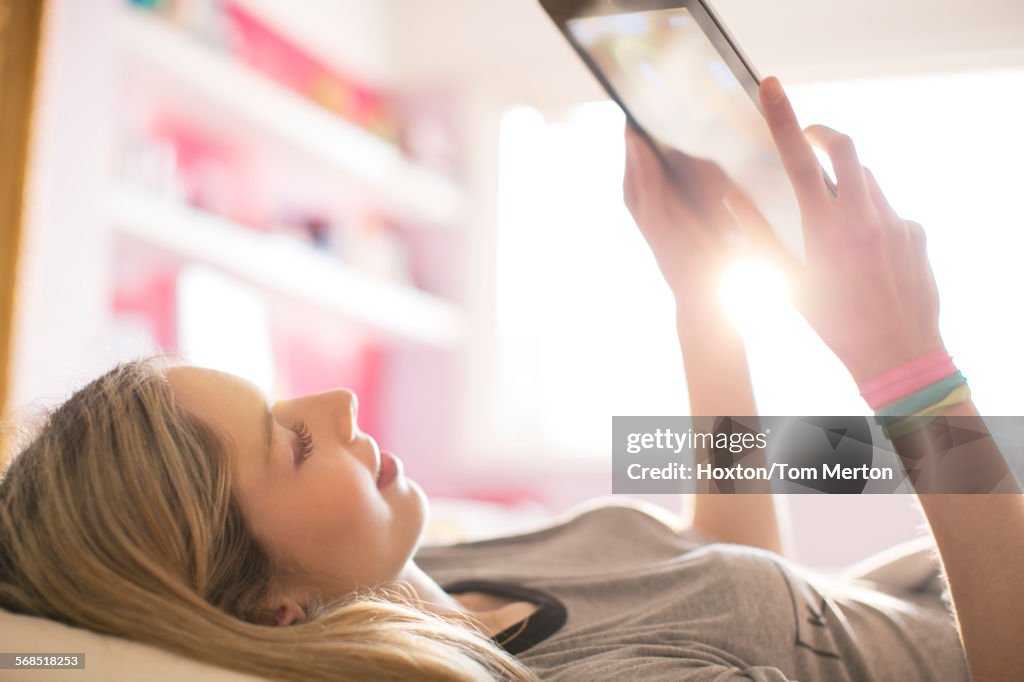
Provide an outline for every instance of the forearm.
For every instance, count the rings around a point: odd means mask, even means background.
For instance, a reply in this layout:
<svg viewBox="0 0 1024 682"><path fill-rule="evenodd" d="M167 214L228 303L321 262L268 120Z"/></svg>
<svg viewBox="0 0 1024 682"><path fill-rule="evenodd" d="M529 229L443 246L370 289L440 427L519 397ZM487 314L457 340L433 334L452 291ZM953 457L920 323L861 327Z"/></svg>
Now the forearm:
<svg viewBox="0 0 1024 682"><path fill-rule="evenodd" d="M676 309L677 328L689 395L691 414L695 416L755 416L757 412L745 349L741 334L727 319L715 297L689 298L678 297ZM788 541L781 529L789 527L779 519L786 519L784 506L781 510L765 481L756 481L765 486L766 494L716 494L703 492L694 496L692 525L697 530L720 541L753 546L784 554Z"/></svg>
<svg viewBox="0 0 1024 682"><path fill-rule="evenodd" d="M961 636L973 679L977 681L1024 679L1024 591L1018 574L1024 563L1024 499L997 446L989 436L951 447L939 419L934 428L923 429L894 441L894 446L906 465L914 463L926 473L914 481L921 505L931 527L948 580ZM982 431L984 426L973 403L967 402L950 408L942 414L953 418L951 425ZM999 491L986 494L940 494L936 491L951 490Z"/></svg>
<svg viewBox="0 0 1024 682"><path fill-rule="evenodd" d="M713 296L688 297L678 296L676 306L676 324L687 384L691 414L705 416L755 416L757 411L742 334L729 322L717 298Z"/></svg>

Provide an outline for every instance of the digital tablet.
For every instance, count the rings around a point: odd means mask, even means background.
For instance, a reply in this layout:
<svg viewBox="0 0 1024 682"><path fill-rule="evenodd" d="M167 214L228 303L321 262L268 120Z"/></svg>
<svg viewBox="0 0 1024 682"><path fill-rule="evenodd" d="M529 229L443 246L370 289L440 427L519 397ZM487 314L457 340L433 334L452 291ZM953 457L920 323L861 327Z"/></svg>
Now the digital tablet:
<svg viewBox="0 0 1024 682"><path fill-rule="evenodd" d="M711 8L701 0L539 0L545 10L610 95L656 151L666 169L664 148L674 148L687 154L716 162L743 191L752 199L771 224L783 245L798 258L803 254L799 206L762 113L758 92L760 77ZM686 179L675 175L675 180L685 192Z"/></svg>

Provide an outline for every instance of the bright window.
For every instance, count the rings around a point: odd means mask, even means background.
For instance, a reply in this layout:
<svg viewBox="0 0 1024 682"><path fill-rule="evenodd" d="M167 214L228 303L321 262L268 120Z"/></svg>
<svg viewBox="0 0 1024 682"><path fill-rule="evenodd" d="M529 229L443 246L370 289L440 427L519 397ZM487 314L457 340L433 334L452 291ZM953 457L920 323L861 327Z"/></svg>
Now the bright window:
<svg viewBox="0 0 1024 682"><path fill-rule="evenodd" d="M672 302L653 259L622 202L623 116L611 102L581 104L557 119L523 106L506 112L501 126L497 301L498 333L496 382L490 387L493 440L519 456L601 457L609 451L612 414L688 414L685 384L675 334ZM1024 324L1018 311L1024 286L1024 212L1019 201L1024 139L1019 122L1024 120L1024 70L1005 70L803 85L789 89L802 123L823 122L855 137L862 161L873 170L898 212L925 225L942 300L942 331L948 347L973 388L979 408L986 414L1024 414L1024 397L1013 378L1024 376ZM753 303L741 286L760 281L756 270L733 275L722 296L747 302L739 323L746 339L761 414L868 414L845 370L786 303L762 297Z"/></svg>

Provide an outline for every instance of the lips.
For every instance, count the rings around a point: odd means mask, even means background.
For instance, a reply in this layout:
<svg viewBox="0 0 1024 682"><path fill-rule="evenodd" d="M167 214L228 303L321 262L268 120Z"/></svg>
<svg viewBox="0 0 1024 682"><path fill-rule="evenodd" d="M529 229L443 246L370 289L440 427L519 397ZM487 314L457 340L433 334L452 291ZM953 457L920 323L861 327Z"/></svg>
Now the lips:
<svg viewBox="0 0 1024 682"><path fill-rule="evenodd" d="M382 489L388 485L396 479L402 467L402 463L397 457L390 453L383 451L380 454L380 468L378 472L377 487Z"/></svg>

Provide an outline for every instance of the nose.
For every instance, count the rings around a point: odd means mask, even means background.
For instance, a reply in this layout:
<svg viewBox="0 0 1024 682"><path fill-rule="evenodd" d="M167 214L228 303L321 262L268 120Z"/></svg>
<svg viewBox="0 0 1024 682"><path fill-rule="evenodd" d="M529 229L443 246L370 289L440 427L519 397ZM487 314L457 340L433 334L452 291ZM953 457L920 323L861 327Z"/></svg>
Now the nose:
<svg viewBox="0 0 1024 682"><path fill-rule="evenodd" d="M353 453L362 458L366 458L372 472L376 475L380 469L380 452L377 444L373 437L362 433L358 427L358 398L355 393L347 389L340 389L330 394L333 400L341 399L343 407L340 413L348 418L343 417L340 431L343 441L349 444Z"/></svg>
<svg viewBox="0 0 1024 682"><path fill-rule="evenodd" d="M358 422L358 397L353 391L346 389L339 389L328 393L331 402L336 405L340 404L341 408L337 413L339 421L338 425L339 435L344 442L349 443L353 441L359 433Z"/></svg>
<svg viewBox="0 0 1024 682"><path fill-rule="evenodd" d="M338 389L332 391L302 396L296 398L276 401L273 408L273 412L290 419L304 419L308 422L312 420L329 425L335 432L336 437L345 444L353 442L359 433L357 420L358 414L358 399L355 393L347 389Z"/></svg>

